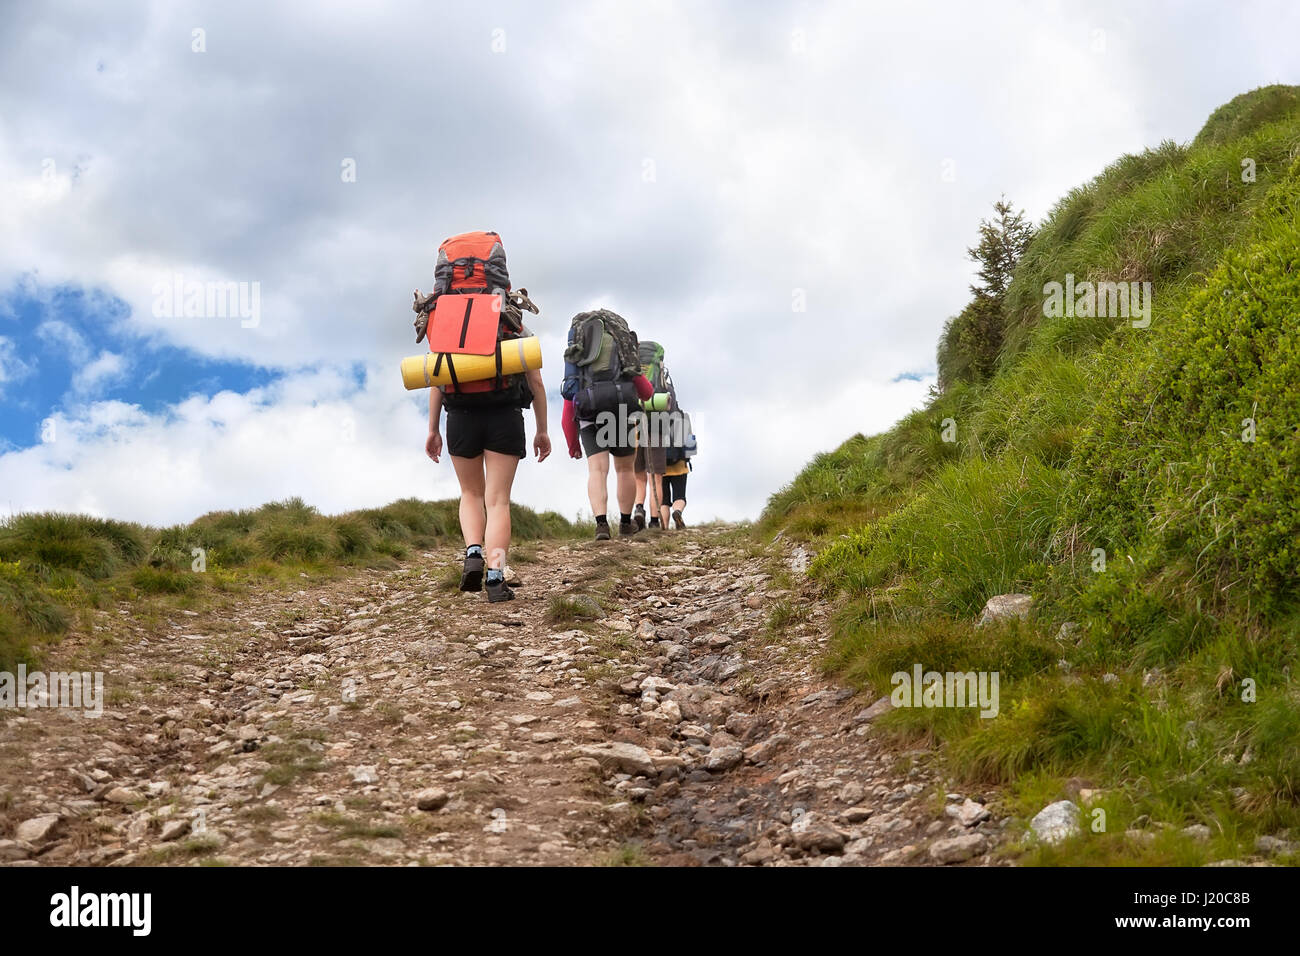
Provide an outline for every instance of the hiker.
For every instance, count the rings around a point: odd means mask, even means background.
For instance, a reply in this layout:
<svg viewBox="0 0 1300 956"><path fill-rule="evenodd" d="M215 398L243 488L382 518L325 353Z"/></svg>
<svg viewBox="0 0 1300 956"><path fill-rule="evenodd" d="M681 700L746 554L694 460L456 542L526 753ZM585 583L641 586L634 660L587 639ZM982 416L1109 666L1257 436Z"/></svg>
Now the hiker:
<svg viewBox="0 0 1300 956"><path fill-rule="evenodd" d="M686 504L686 488L689 472L692 468L691 460L696 452L696 440L689 415L675 408L671 413L670 425L665 443L666 470L662 478L661 504L660 512L663 528L667 529L671 511L671 519L676 530L684 530L686 526L683 515Z"/></svg>
<svg viewBox="0 0 1300 956"><path fill-rule="evenodd" d="M571 458L579 458L585 453L588 464L588 496L596 524L595 540L609 540L608 507L608 475L612 458L616 479L616 498L620 515L619 534L627 537L640 531L632 516L637 487L634 475L635 438L640 402L653 396L653 387L640 370L636 337L622 317L606 308L577 314L571 323L565 355L565 368L562 392L564 403L562 422Z"/></svg>
<svg viewBox="0 0 1300 956"><path fill-rule="evenodd" d="M652 385L654 393L650 400L641 402L643 410L638 427L634 471L637 485L636 506L633 517L639 529L647 528L646 515L649 511L649 529L662 529L661 512L662 479L666 469L666 430L661 427L664 412L675 408L675 394L670 376L664 363L665 349L657 342L647 340L638 343L638 355L642 374Z"/></svg>
<svg viewBox="0 0 1300 956"><path fill-rule="evenodd" d="M661 477L660 514L663 528L667 529L670 516L670 502L671 504L671 518L677 531L686 528L683 517L683 512L686 505L686 485L690 466L685 458L667 465L666 473Z"/></svg>
<svg viewBox="0 0 1300 956"><path fill-rule="evenodd" d="M649 447L650 440L644 417L636 432L636 449L634 459L634 475L636 486L633 520L639 530L660 528L661 479L665 471L666 465L663 447ZM647 511L650 517L647 525Z"/></svg>
<svg viewBox="0 0 1300 956"><path fill-rule="evenodd" d="M472 232L448 238L439 248L433 294L423 299L416 290L417 342L428 335L430 350L446 360L453 384L430 388L426 453L437 464L445 447L438 427L443 406L447 407L447 449L460 486L459 522L466 547L460 585L461 592L485 591L489 602L496 603L515 599L504 578L511 533L510 495L518 463L527 456L522 409L532 406L536 423L532 447L539 463L550 455L545 390L538 368L519 374L502 374L502 343L532 336L522 321L522 310L538 313L524 289L512 293L501 240L495 232ZM455 371L457 359L494 354L496 375L473 381L460 380Z"/></svg>

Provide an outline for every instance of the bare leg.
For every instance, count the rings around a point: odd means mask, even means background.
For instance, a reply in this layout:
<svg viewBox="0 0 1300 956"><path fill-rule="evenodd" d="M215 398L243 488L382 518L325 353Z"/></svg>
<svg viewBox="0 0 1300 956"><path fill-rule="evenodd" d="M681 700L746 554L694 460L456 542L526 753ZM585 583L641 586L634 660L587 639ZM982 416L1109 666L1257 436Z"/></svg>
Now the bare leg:
<svg viewBox="0 0 1300 956"><path fill-rule="evenodd" d="M588 493L593 515L607 514L609 460L611 456L608 451L602 451L588 457Z"/></svg>
<svg viewBox="0 0 1300 956"><path fill-rule="evenodd" d="M484 460L482 455L473 459L450 456L461 488L461 496L459 508L459 518L463 536L466 546L476 544L483 545L486 524Z"/></svg>
<svg viewBox="0 0 1300 956"><path fill-rule="evenodd" d="M514 477L520 460L517 456L488 451L484 454L486 470L485 495L486 518L485 549L489 568L504 569L511 537L510 495Z"/></svg>
<svg viewBox="0 0 1300 956"><path fill-rule="evenodd" d="M629 514L633 511L636 489L636 484L633 469L633 456L627 455L614 458L614 467L616 474L617 495L620 513Z"/></svg>
<svg viewBox="0 0 1300 956"><path fill-rule="evenodd" d="M635 472L636 493L634 503L641 503L646 501L646 496L649 485L646 471Z"/></svg>

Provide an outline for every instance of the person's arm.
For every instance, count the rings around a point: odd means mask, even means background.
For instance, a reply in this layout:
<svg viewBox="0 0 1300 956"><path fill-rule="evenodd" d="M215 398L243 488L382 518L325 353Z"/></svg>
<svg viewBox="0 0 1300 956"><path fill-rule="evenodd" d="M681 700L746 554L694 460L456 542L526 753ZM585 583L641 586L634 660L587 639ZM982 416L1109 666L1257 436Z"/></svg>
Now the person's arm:
<svg viewBox="0 0 1300 956"><path fill-rule="evenodd" d="M639 398L643 401L649 400L654 394L654 387L647 377L641 374L637 374L633 379L633 383Z"/></svg>
<svg viewBox="0 0 1300 956"><path fill-rule="evenodd" d="M535 434L533 446L539 462L544 461L551 453L551 444L548 433L548 410L545 389L539 369L526 372L526 380L533 397L532 406L535 418Z"/></svg>
<svg viewBox="0 0 1300 956"><path fill-rule="evenodd" d="M432 387L429 390L429 429L426 441L426 453L436 464L439 460L442 450L442 438L439 431L440 419L443 402L443 394L440 388Z"/></svg>
<svg viewBox="0 0 1300 956"><path fill-rule="evenodd" d="M565 399L562 414L562 428L566 438L570 457L576 459L581 458L581 449L579 441L579 428L576 416L576 410L572 399Z"/></svg>

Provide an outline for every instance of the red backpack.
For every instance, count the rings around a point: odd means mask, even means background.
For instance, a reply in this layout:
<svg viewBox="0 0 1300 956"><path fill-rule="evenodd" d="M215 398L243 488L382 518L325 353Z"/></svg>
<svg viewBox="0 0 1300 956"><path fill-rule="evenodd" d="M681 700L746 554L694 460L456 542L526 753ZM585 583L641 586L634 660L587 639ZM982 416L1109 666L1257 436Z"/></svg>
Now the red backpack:
<svg viewBox="0 0 1300 956"><path fill-rule="evenodd" d="M445 361L452 384L443 387L449 409L477 404L507 404L516 401L525 406L532 397L522 375L502 375L500 342L522 336L522 321L516 321L506 306L506 296L511 289L504 250L497 232L483 231L454 235L439 246L433 294L430 298L427 330L429 350L437 355L433 373L440 373ZM496 355L496 377L460 383L455 371L455 356L464 354L481 356Z"/></svg>

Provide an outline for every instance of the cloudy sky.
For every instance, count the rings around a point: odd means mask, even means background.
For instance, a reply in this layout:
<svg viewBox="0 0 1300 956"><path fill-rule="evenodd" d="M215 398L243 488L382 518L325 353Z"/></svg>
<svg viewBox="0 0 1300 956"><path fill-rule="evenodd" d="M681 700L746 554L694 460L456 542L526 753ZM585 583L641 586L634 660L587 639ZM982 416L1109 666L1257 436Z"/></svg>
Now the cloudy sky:
<svg viewBox="0 0 1300 956"><path fill-rule="evenodd" d="M429 289L437 244L449 234L485 227L503 235L513 281L534 294L557 447L562 341L573 313L602 304L625 315L641 337L659 340L701 441L689 509L696 517L748 518L814 454L857 432L877 432L921 402L934 378L934 343L944 320L964 304L972 269L963 252L1001 192L1039 221L1057 198L1126 151L1193 137L1212 109L1248 88L1299 79L1300 8L1288 3L945 3L687 2L9 3L0 8L0 511L73 510L164 524L298 494L327 512L457 492L450 466L423 457L427 395L401 388L399 359L419 352L410 329L412 289ZM573 515L585 508L584 467L560 449L549 462L520 467L516 500ZM180 282L234 282L258 293L256 316L190 316L162 291Z"/></svg>

